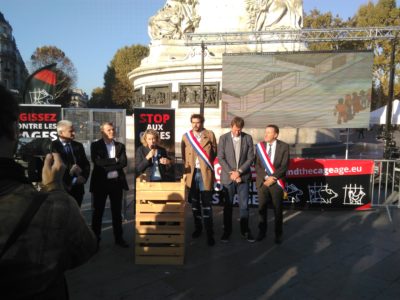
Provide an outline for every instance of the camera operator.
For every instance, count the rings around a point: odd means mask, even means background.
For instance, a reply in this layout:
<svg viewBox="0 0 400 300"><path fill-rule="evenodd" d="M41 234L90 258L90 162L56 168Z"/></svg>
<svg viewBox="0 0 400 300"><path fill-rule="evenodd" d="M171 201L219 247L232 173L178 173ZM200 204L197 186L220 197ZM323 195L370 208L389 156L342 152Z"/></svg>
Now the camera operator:
<svg viewBox="0 0 400 300"><path fill-rule="evenodd" d="M62 178L65 168L59 154L48 154L45 159L42 174L43 191L38 192L26 181L23 168L13 160L15 150L18 139L18 105L10 92L0 85L0 98L1 102L0 117L0 254L0 293L2 299L68 299L68 291L64 275L66 270L79 266L88 260L96 252L96 241L95 237L83 218L77 205L73 198L66 193L63 188Z"/></svg>
<svg viewBox="0 0 400 300"><path fill-rule="evenodd" d="M57 131L59 138L52 142L52 146L53 152L60 153L62 159L66 167L66 171L64 175L64 181L65 187L68 193L75 198L80 208L82 203L84 192L84 186L90 174L90 164L87 158L82 144L74 140L75 138L75 131L71 121L65 120L57 122Z"/></svg>

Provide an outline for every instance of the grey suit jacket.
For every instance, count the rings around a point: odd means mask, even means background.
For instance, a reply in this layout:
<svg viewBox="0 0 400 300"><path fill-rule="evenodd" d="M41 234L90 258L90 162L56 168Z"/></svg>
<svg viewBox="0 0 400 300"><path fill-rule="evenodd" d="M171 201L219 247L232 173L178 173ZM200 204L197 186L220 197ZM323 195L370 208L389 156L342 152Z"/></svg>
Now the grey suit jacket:
<svg viewBox="0 0 400 300"><path fill-rule="evenodd" d="M273 164L275 168L275 172L271 175L279 179L285 180L286 172L288 168L289 164L289 146L287 143L277 140L277 142L274 159ZM261 187L264 183L264 179L267 174L260 158L256 153L256 160L255 164L256 174L256 184L257 188Z"/></svg>
<svg viewBox="0 0 400 300"><path fill-rule="evenodd" d="M241 176L242 181L249 181L251 178L251 172L250 167L254 159L254 149L253 140L251 136L243 132L241 134L241 144L239 160L238 164L237 164L235 156L233 141L231 132L228 132L220 137L218 147L218 159L220 164L222 168L221 173L221 184L227 184L231 183L229 171L230 172L239 168L242 171Z"/></svg>

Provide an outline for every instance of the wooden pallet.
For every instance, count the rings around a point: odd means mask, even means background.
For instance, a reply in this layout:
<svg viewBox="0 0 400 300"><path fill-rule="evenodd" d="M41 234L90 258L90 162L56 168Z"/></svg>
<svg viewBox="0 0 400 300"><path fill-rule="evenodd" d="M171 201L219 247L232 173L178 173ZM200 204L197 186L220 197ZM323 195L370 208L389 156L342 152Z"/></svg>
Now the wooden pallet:
<svg viewBox="0 0 400 300"><path fill-rule="evenodd" d="M139 177L136 182L136 219L135 224L136 232L135 241L136 245L135 250L135 260L136 264L184 264L184 246L185 197L185 185L183 180L176 182L146 182L143 177Z"/></svg>

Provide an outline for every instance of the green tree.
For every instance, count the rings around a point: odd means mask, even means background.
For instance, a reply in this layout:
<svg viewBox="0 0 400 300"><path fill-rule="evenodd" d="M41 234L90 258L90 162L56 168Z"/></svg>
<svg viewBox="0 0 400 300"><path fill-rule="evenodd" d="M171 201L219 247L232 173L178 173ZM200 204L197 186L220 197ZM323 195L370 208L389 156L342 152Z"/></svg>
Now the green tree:
<svg viewBox="0 0 400 300"><path fill-rule="evenodd" d="M304 28L313 29L324 29L346 27L346 23L337 15L334 17L331 12L321 13L318 9L314 9L307 13L304 14ZM307 45L309 49L314 51L331 50L337 50L346 46L344 42L319 42L317 43L310 43Z"/></svg>
<svg viewBox="0 0 400 300"><path fill-rule="evenodd" d="M107 107L119 107L127 109L130 113L132 110L133 98L134 94L133 87L128 78L128 73L139 66L142 59L149 55L149 48L141 45L133 45L124 47L118 50L114 56L104 75L104 102Z"/></svg>
<svg viewBox="0 0 400 300"><path fill-rule="evenodd" d="M91 108L100 108L105 107L104 100L104 89L101 87L97 87L92 90L92 92L91 97L88 102L88 107Z"/></svg>
<svg viewBox="0 0 400 300"><path fill-rule="evenodd" d="M400 8L397 8L395 0L380 0L375 4L371 1L366 4L361 6L353 18L353 25L359 27L367 27L400 26ZM374 88L379 91L378 96L373 102L373 108L386 104L389 91L390 58L392 49L392 45L391 41L385 40L377 40L373 42L374 56ZM400 96L400 84L399 79L400 71L397 67L395 79L394 95ZM395 57L395 63L398 68L400 61L400 46L397 42ZM363 47L371 47L372 42L365 42Z"/></svg>
<svg viewBox="0 0 400 300"><path fill-rule="evenodd" d="M77 78L77 72L75 66L62 50L54 46L45 46L41 47L38 47L31 56L30 61L30 68L31 72L32 72L40 68L53 63L57 63L56 69L57 77L57 81L55 93L55 102L62 105L63 107L68 106L70 101L69 90L75 86Z"/></svg>
<svg viewBox="0 0 400 300"><path fill-rule="evenodd" d="M396 26L400 26L400 9L396 7L396 0L380 0L375 4L371 1L364 5L361 5L355 15L344 22L339 16L333 17L330 12L322 13L316 9L314 9L304 16L304 28L319 28L362 27L373 27ZM348 41L336 42L310 43L308 46L310 50L362 50L373 49L374 53L373 80L373 90L372 109L379 107L386 104L388 95L391 45L391 42L387 40L378 40L374 41ZM396 83L394 89L394 94L400 97L400 83L399 81L400 71L397 67L396 76ZM396 58L396 65L399 66L400 45L397 45Z"/></svg>
<svg viewBox="0 0 400 300"><path fill-rule="evenodd" d="M104 75L104 82L103 97L103 101L102 103L104 108L114 108L121 107L121 108L124 106L119 106L114 102L113 97L113 91L115 88L117 80L116 79L115 72L115 68L111 66L107 66L107 69Z"/></svg>

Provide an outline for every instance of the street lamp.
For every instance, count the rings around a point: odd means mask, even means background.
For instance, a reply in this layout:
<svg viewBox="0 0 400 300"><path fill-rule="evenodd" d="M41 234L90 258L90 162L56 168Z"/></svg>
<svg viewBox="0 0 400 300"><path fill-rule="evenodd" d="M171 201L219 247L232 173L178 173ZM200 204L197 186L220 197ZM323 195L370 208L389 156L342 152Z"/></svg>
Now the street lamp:
<svg viewBox="0 0 400 300"><path fill-rule="evenodd" d="M201 44L201 69L200 88L200 115L203 116L204 116L205 99L204 98L204 75L205 71L204 66L204 61L205 51L207 48L204 43L204 41L202 41ZM215 56L215 54L214 53L209 51L208 54L211 56Z"/></svg>

